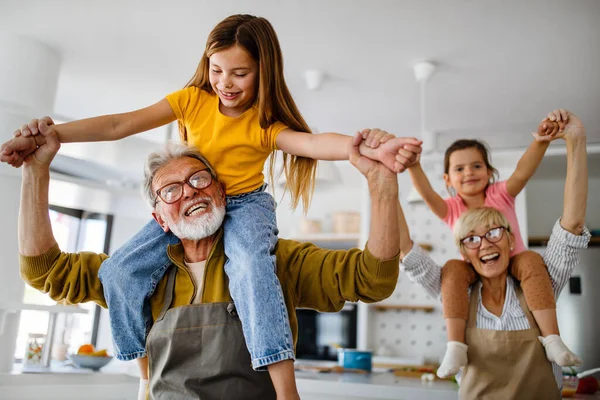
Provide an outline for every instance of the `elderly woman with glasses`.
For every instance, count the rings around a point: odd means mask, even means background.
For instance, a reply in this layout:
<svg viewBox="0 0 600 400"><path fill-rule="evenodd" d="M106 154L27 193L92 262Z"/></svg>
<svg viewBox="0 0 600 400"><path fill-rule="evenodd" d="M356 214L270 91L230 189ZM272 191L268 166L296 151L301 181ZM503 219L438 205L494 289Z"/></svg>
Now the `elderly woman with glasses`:
<svg viewBox="0 0 600 400"><path fill-rule="evenodd" d="M521 400L532 399L548 400L561 398L562 374L561 368L546 359L543 346L538 340L540 332L524 299L519 284L508 273L510 254L514 239L509 223L500 212L492 208L485 207L465 212L455 227L454 235L461 254L479 275L479 282L470 288L470 308L466 332L466 340L468 347L468 363L457 376L460 384L460 399L517 399ZM591 235L584 225L588 179L585 129L578 118L572 114L564 132L559 134L567 144L567 173L562 217L555 224L544 256L556 298L565 285L578 261L578 250L586 248ZM441 268L418 246L413 246L404 216L400 213L402 269L412 281L417 283L433 296L439 297L441 292Z"/></svg>

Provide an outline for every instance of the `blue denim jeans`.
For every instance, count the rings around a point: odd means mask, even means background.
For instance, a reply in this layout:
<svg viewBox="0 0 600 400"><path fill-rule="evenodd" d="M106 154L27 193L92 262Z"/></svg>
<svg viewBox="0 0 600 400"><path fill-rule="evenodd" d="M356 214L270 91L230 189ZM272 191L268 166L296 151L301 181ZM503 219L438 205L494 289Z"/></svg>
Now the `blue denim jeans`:
<svg viewBox="0 0 600 400"><path fill-rule="evenodd" d="M224 243L226 258L225 271L229 279L229 288L242 324L247 346L251 356L253 368L260 370L273 363L294 358L292 336L287 312L280 284L275 272L276 260L274 253L278 231L276 224L275 203L271 195L264 191L265 186L251 193L227 197L227 211L224 223ZM99 273L108 307L116 357L121 360L130 360L145 356L145 338L152 324L152 318L148 300L171 263L166 252L167 245L179 243L179 239L170 233L165 233L153 219L139 232L102 264Z"/></svg>

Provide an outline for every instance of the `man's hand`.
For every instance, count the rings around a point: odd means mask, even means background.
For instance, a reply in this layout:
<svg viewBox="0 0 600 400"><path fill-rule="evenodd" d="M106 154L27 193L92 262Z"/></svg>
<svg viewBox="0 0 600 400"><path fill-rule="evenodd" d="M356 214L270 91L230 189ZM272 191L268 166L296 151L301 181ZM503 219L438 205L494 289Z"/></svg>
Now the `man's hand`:
<svg viewBox="0 0 600 400"><path fill-rule="evenodd" d="M55 124L50 117L44 117L40 119L32 119L28 124L24 124L21 128L16 130L13 135L13 139L4 143L0 148L0 162L5 162L16 168L20 167L26 158L30 155L40 146L44 144L45 140L43 135L39 135L40 131L39 127L41 123L45 123L48 128Z"/></svg>
<svg viewBox="0 0 600 400"><path fill-rule="evenodd" d="M51 127L46 124L46 121L40 119L38 126L39 132L45 139L44 143L38 147L35 151L24 159L25 166L39 166L48 167L56 155L60 147L60 142L56 133Z"/></svg>
<svg viewBox="0 0 600 400"><path fill-rule="evenodd" d="M584 126L580 119L574 114L570 113L568 121L564 128L563 136L565 140L581 138L586 139L586 131Z"/></svg>
<svg viewBox="0 0 600 400"><path fill-rule="evenodd" d="M405 171L410 166L414 164L422 150L421 147L422 141L415 138L399 138L383 130L377 129L364 129L356 134L364 140L363 144L374 151L367 153L370 158L381 162L392 171L398 173Z"/></svg>
<svg viewBox="0 0 600 400"><path fill-rule="evenodd" d="M397 177L395 172L391 170L381 162L369 158L361 155L359 151L359 146L364 138L362 136L359 131L355 136L349 150L349 162L353 165L366 177L370 184L373 183L379 183L384 185L397 184Z"/></svg>

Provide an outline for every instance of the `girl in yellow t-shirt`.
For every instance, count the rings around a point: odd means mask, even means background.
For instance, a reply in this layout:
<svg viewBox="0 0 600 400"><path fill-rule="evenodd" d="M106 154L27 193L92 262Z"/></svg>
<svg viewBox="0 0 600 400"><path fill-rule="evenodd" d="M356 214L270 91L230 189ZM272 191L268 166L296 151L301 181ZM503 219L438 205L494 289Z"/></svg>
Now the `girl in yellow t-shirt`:
<svg viewBox="0 0 600 400"><path fill-rule="evenodd" d="M61 142L74 142L116 140L167 124L177 119L182 140L198 148L213 166L226 187L227 203L224 225L224 241L227 258L225 269L230 281L230 292L241 320L246 341L255 370L268 368L279 398L297 398L293 366L294 355L291 330L280 285L275 273L274 249L277 237L274 199L265 190L263 171L265 160L277 150L282 150L287 183L294 208L302 201L304 208L308 207L313 187L317 160L348 160L348 149L352 141L350 136L332 133L313 135L297 108L284 80L282 55L276 32L266 19L247 15L233 15L220 22L209 35L204 52L196 72L185 88L146 108L128 113L91 118L53 126ZM155 221L151 222L103 264L100 272L110 315L116 356L125 360L144 357L146 328L151 321L146 302L170 263L165 251L166 245L179 241L172 233L164 231ZM420 151L420 141L414 139L394 138L381 131L377 135L385 138L376 150L361 144L361 154L380 161L396 172L403 170L412 156ZM18 137L5 146L1 160L19 167L33 141ZM38 134L37 122L32 122L17 132L23 137Z"/></svg>

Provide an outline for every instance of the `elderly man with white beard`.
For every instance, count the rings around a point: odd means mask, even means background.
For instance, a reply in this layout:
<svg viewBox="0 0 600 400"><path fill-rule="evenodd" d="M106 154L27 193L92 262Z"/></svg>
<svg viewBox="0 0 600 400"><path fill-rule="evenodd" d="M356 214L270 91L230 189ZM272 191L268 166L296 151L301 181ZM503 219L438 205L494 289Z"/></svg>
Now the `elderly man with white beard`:
<svg viewBox="0 0 600 400"><path fill-rule="evenodd" d="M152 214L163 230L172 232L182 241L166 248L170 261L148 302L152 317L148 324L146 345L149 397L155 399L275 399L275 393L269 374L253 371L224 270L225 257L222 240L223 232L221 226L225 213L225 193L212 168L195 149L176 144L150 156L146 166L145 193L154 208ZM308 243L279 239L276 246L277 271L295 342L299 328L295 308L309 308L325 312L340 311L346 301L376 302L388 298L395 288L399 272L399 235L398 220L398 177L382 164L360 156L357 148L363 138L356 136L351 150L350 161L367 179L370 196L371 222L368 241L364 250L325 250ZM91 301L106 307L106 301L99 271L107 255L87 252L71 253L61 252L54 238L48 214L49 165L61 145L53 133L41 131L47 142L26 160L23 170L22 193L19 227L20 268L23 279L31 286L46 293L53 299L74 304ZM136 288L124 287L125 292Z"/></svg>

